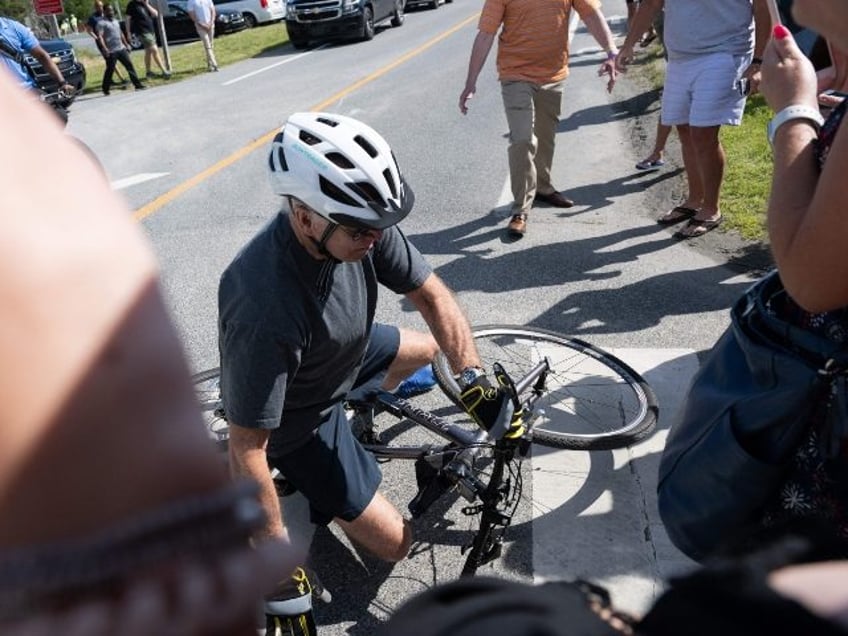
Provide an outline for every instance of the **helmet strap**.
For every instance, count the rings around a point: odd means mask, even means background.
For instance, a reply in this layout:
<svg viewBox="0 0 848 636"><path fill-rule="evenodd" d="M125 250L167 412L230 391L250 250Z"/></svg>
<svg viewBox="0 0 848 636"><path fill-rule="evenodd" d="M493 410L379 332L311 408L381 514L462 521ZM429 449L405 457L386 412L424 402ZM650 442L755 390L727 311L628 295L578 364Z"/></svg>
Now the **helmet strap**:
<svg viewBox="0 0 848 636"><path fill-rule="evenodd" d="M338 226L335 222L328 222L328 224L321 236L320 240L311 239L320 253L331 260L337 260L329 251L326 247L327 242Z"/></svg>

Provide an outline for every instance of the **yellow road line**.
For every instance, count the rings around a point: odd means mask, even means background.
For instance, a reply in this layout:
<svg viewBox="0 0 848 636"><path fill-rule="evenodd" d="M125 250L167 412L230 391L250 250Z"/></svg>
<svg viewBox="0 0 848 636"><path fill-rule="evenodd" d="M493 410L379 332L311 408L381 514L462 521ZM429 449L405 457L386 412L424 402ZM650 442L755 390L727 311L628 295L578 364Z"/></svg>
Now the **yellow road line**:
<svg viewBox="0 0 848 636"><path fill-rule="evenodd" d="M133 215L134 219L141 220L153 214L182 194L206 180L213 175L243 158L255 150L270 143L278 129L274 129L173 188L135 211ZM479 11L450 29L371 74L359 80L325 100L311 107L310 111L321 111L355 91L382 76L446 38L479 18Z"/></svg>

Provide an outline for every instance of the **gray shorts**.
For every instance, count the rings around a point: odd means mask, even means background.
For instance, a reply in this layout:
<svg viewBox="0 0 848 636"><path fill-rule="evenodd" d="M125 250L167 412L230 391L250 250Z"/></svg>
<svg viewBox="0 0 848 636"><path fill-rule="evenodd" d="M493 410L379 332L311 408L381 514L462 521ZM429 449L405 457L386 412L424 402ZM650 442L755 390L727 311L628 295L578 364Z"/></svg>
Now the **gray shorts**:
<svg viewBox="0 0 848 636"><path fill-rule="evenodd" d="M336 405L328 419L319 426L311 440L288 454L269 458L269 464L280 471L289 483L304 495L309 502L311 522L320 525L326 525L335 518L351 521L357 518L372 500L379 486L382 476L374 456L362 448L353 435L342 404ZM362 366L353 387L347 396L360 399L380 388L389 366L397 354L400 341L399 329L374 323Z"/></svg>
<svg viewBox="0 0 848 636"><path fill-rule="evenodd" d="M666 68L666 78L663 90L661 120L664 125L688 125L698 127L708 127L726 125L740 125L747 99L738 93L735 84L749 64L749 58L722 53L713 53L685 59L670 59Z"/></svg>

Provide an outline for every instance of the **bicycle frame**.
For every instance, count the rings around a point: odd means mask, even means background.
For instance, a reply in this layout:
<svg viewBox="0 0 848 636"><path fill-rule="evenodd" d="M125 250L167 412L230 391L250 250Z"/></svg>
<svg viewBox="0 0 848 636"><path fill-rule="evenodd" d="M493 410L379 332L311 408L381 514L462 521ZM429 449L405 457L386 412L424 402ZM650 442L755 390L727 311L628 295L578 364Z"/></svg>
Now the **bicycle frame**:
<svg viewBox="0 0 848 636"><path fill-rule="evenodd" d="M546 357L524 377L510 387L516 413L521 412L526 431L516 437L505 436L511 422L497 423L491 431L502 431L500 436L494 438L484 430L470 431L430 412L424 410L393 394L381 391L370 401L348 403L364 427L363 447L380 459L389 460L393 459L416 460L416 473L420 462L425 462L424 470L429 472L430 481L422 485L419 481L419 492L408 505L413 518L421 516L431 504L448 491L455 490L470 502L479 504L463 507L464 515L481 515L480 525L471 543L462 550L470 550L461 576L473 575L478 567L500 557L504 532L511 522L514 509L504 513L501 509L520 496L520 477L515 489L505 475L510 463L518 457L519 462L526 455L530 445L533 422L539 414L534 409L535 402L545 393L545 380L551 365ZM373 415L383 410L401 419L406 418L449 442L443 445L392 446L380 443L374 431ZM478 478L475 463L484 448L493 448L491 474L487 484Z"/></svg>

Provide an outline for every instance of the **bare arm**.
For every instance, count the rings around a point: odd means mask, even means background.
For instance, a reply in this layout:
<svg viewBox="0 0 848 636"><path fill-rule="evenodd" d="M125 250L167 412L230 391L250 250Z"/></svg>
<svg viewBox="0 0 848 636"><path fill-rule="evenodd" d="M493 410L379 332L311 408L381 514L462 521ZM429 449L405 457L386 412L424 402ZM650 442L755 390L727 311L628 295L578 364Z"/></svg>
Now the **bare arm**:
<svg viewBox="0 0 848 636"><path fill-rule="evenodd" d="M623 71L633 55L633 48L643 33L647 32L652 24L658 13L664 7L664 0L640 0L638 9L632 19L625 39L619 50L619 54L616 60L617 69Z"/></svg>
<svg viewBox="0 0 848 636"><path fill-rule="evenodd" d="M480 366L480 361L467 319L452 292L436 274L431 274L422 286L406 295L415 306L427 323L434 337L449 361L452 369L456 373L469 366Z"/></svg>
<svg viewBox="0 0 848 636"><path fill-rule="evenodd" d="M170 320L158 282L158 268L142 228L134 222L124 200L113 192L100 167L62 130L55 117L37 104L4 73L0 73L0 139L15 159L0 170L0 210L24 210L23 214L0 214L0 382L0 553L60 541L84 542L96 538L111 526L165 505L220 491L231 482L206 434L177 332ZM219 633L246 634L254 627L257 602L294 564L275 543L253 550L241 544L196 558L188 555L123 575L105 590L78 597L78 589L68 590L60 606L27 607L24 621L12 627L0 615L0 632L6 636L84 633L88 636L106 636L117 633L164 634L178 626L183 634L209 633L209 607L215 606L215 628ZM51 174L52 188L42 188L44 174ZM42 505L49 491L50 506Z"/></svg>
<svg viewBox="0 0 848 636"><path fill-rule="evenodd" d="M473 97L476 92L476 83L479 75L485 63L494 40L494 34L490 34L478 31L473 44L465 86L461 94L459 102L459 107L462 114L466 114L468 110L468 101Z"/></svg>
<svg viewBox="0 0 848 636"><path fill-rule="evenodd" d="M229 423L229 454L231 474L235 477L250 477L260 485L259 501L266 515L266 526L260 538L278 538L288 540L288 536L283 523L280 505L266 457L266 448L270 434L269 430L248 428Z"/></svg>
<svg viewBox="0 0 848 636"><path fill-rule="evenodd" d="M606 20L600 9L595 9L593 12L582 18L585 25L594 38L608 55L606 60L602 64L598 72L598 76L609 75L607 90L611 92L617 78L617 71L615 63L615 58L618 52L613 37Z"/></svg>
<svg viewBox="0 0 848 636"><path fill-rule="evenodd" d="M753 57L757 59L762 59L765 48L771 36L771 31L773 27L771 20L771 16L768 8L767 0L753 0L753 7L755 27L755 40ZM753 61L744 74L751 82L751 94L758 92L761 79L760 68L760 64Z"/></svg>
<svg viewBox="0 0 848 636"><path fill-rule="evenodd" d="M583 21L590 33L600 46L607 52L616 52L616 48L613 36L604 15L599 8L582 18Z"/></svg>
<svg viewBox="0 0 848 636"><path fill-rule="evenodd" d="M845 258L845 241L848 234L848 224L844 210L844 176L848 166L848 126L841 125L820 176L815 164L813 142L818 136L816 130L807 120L797 119L786 123L777 130L774 142L774 171L767 218L771 247L787 291L803 308L814 312L830 310L848 305L848 262ZM791 103L817 108L817 80L812 65L799 49L787 31L785 37L772 39L764 54L762 91L772 109L777 113Z"/></svg>

